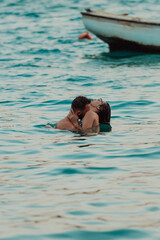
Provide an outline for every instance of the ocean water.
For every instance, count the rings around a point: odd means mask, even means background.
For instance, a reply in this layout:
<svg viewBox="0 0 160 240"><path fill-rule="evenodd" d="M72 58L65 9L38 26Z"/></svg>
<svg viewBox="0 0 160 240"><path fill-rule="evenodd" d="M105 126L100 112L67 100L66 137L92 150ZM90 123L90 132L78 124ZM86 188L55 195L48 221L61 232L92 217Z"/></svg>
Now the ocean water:
<svg viewBox="0 0 160 240"><path fill-rule="evenodd" d="M14 240L21 239L53 239L74 240L89 239L93 240L102 239L160 239L160 93L160 55L125 52L110 53L107 45L94 36L92 41L84 40L78 41L78 35L85 31L80 13L86 7L118 13L127 12L132 15L159 19L160 5L158 0L117 0L113 1L105 0L70 0L66 1L56 0L0 0L0 7L0 239ZM82 95L92 98L102 98L110 103L112 111L112 131L100 133L96 136L84 136L67 131L63 131L42 127L47 123L55 123L66 115L70 108L71 101L78 95Z"/></svg>

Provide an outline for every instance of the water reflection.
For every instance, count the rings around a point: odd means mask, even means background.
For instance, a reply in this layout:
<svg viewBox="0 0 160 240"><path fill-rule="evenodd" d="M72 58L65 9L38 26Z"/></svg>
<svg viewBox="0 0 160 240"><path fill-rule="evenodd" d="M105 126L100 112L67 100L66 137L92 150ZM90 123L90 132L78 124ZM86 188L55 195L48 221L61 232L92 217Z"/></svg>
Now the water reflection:
<svg viewBox="0 0 160 240"><path fill-rule="evenodd" d="M114 52L103 52L97 55L92 54L88 54L84 55L83 59L88 59L97 61L98 60L106 62L109 62L110 64L117 65L117 62L121 60L120 65L124 65L126 64L129 66L145 66L152 65L150 66L156 65L160 63L160 55L156 54L149 54L142 52L123 51L118 51Z"/></svg>

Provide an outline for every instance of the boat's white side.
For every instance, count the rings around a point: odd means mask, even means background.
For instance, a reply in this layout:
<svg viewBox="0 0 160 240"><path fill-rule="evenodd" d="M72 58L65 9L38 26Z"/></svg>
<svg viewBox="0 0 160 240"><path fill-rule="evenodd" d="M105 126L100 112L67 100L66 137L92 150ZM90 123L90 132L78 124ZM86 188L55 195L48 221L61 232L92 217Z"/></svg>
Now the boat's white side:
<svg viewBox="0 0 160 240"><path fill-rule="evenodd" d="M160 48L160 22L156 21L151 21L143 19L138 18L133 18L126 16L107 14L107 13L103 14L103 12L93 12L95 11L87 13L82 13L83 17L83 21L86 28L88 30L96 35L102 39L106 42L110 43L110 40L117 39L119 39L130 42L145 46L157 47Z"/></svg>

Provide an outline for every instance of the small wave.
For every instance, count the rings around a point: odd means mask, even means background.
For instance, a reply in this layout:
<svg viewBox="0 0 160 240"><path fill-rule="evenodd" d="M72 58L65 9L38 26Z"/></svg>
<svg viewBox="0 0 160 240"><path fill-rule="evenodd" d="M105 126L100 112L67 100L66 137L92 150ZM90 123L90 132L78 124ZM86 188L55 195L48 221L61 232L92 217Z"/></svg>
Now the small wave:
<svg viewBox="0 0 160 240"><path fill-rule="evenodd" d="M112 109L116 109L123 108L127 107L127 108L139 106L148 106L154 104L154 103L153 101L145 100L137 100L135 101L130 101L118 102L115 106L115 104L112 105Z"/></svg>
<svg viewBox="0 0 160 240"><path fill-rule="evenodd" d="M24 16L31 18L29 17L39 18L40 16L40 14L39 13L31 12L30 13L26 13Z"/></svg>
<svg viewBox="0 0 160 240"><path fill-rule="evenodd" d="M148 238L150 234L146 231L131 229L120 229L118 230L107 231L103 232L99 231L94 231L78 230L67 232L56 234L52 234L51 236L55 239L74 239L79 240L86 239L90 240L105 239L118 239L116 240L123 239L121 240L130 239L150 239Z"/></svg>
<svg viewBox="0 0 160 240"><path fill-rule="evenodd" d="M12 65L8 68L16 68L23 67L21 68L25 67L29 67L38 68L41 66L35 64L31 64L27 63L29 64L25 63L27 64L20 63L18 64ZM31 74L30 76L32 76Z"/></svg>
<svg viewBox="0 0 160 240"><path fill-rule="evenodd" d="M26 55L31 54L35 55L33 54L37 55L35 54L39 55L37 54L42 55L40 54L44 55L43 54L45 55L49 55L55 53L56 54L57 53L61 53L61 50L56 48L54 49L44 49L46 48L38 49L37 50L33 48L28 50L26 51L27 50L19 52L22 54L28 54Z"/></svg>

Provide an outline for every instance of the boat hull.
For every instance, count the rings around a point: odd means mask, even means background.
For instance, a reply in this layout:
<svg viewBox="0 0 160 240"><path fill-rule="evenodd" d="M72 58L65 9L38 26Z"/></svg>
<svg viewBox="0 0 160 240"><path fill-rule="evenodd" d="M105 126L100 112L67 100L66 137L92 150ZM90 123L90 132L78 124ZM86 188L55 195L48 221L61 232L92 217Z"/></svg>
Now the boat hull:
<svg viewBox="0 0 160 240"><path fill-rule="evenodd" d="M96 12L92 11L90 12L86 12L82 13L84 25L85 25L86 29L95 34L99 38L105 42L108 43L111 51L121 50L126 49L136 51L144 51L149 52L160 53L160 22L156 21L147 21L143 19L139 19L135 18L127 17L121 15L117 15L101 12L96 11Z"/></svg>

